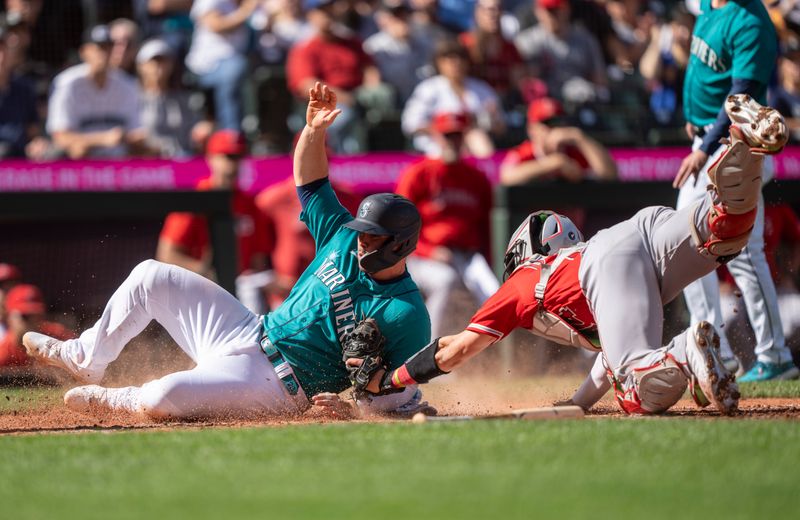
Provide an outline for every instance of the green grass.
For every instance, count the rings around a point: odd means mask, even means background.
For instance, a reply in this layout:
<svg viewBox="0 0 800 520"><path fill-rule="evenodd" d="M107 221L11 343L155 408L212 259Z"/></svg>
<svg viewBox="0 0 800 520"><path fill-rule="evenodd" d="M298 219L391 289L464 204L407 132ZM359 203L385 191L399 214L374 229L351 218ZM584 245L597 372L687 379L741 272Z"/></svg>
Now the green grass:
<svg viewBox="0 0 800 520"><path fill-rule="evenodd" d="M800 478L800 427L792 421L648 419L593 419L551 422L494 421L441 424L356 424L300 425L276 428L191 430L0 437L0 517L5 518L280 518L474 518L478 519L541 518L776 518L796 516L795 489Z"/></svg>
<svg viewBox="0 0 800 520"><path fill-rule="evenodd" d="M796 398L800 397L800 380L790 380L788 381L768 381L757 383L740 383L740 388L741 392L744 397L757 398L780 397L785 398Z"/></svg>
<svg viewBox="0 0 800 520"><path fill-rule="evenodd" d="M62 388L42 386L44 387L0 387L0 413L6 413L14 410L18 411L49 407L61 404L64 391Z"/></svg>

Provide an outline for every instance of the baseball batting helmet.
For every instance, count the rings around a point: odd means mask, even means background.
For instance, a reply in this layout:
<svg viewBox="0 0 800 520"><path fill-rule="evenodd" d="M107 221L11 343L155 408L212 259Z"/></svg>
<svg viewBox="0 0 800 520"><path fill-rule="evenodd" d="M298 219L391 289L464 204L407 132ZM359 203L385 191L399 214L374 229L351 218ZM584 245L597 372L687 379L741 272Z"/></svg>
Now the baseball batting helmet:
<svg viewBox="0 0 800 520"><path fill-rule="evenodd" d="M504 259L504 280L509 276L523 263L536 255L547 256L556 253L559 249L575 245L584 240L580 231L570 219L551 211L545 210L533 213L528 216L512 235L507 248Z"/></svg>
<svg viewBox="0 0 800 520"><path fill-rule="evenodd" d="M366 197L359 206L355 219L343 226L361 232L376 235L385 235L391 237L380 248L366 254L359 259L359 265L366 273L374 273L392 266L413 252L416 247L421 227L421 216L413 203L404 197L391 193L381 193Z"/></svg>

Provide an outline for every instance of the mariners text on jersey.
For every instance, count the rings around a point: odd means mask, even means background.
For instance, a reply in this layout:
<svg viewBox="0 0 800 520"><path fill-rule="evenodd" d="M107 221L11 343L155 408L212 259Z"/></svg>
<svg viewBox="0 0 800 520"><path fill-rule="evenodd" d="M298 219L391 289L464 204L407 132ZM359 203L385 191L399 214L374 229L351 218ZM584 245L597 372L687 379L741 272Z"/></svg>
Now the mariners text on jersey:
<svg viewBox="0 0 800 520"><path fill-rule="evenodd" d="M700 61L716 72L727 72L728 66L711 47L708 43L697 35L693 35L692 38L690 51L692 55L696 56Z"/></svg>

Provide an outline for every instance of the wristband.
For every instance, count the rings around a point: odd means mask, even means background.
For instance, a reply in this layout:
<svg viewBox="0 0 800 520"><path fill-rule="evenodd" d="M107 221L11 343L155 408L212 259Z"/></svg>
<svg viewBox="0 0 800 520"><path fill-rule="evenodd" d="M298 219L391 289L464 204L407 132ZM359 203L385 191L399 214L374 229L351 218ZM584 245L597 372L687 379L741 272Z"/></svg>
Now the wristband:
<svg viewBox="0 0 800 520"><path fill-rule="evenodd" d="M392 371L385 373L381 380L380 387L381 391L392 389L402 388L410 385L427 383L435 377L448 373L441 370L436 363L435 356L440 338L436 338L413 356L402 366Z"/></svg>

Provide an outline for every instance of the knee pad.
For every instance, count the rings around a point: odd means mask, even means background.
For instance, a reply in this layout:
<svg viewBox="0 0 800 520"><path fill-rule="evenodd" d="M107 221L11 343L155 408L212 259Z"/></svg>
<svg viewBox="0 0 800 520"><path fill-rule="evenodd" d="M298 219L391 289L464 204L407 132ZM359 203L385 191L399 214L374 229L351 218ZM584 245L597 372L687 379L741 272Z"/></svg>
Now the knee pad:
<svg viewBox="0 0 800 520"><path fill-rule="evenodd" d="M700 237L700 233L691 222L692 231L701 254L716 257L720 263L725 263L739 254L749 241L754 224L757 212L756 208L742 214L728 214L721 205L714 205L707 215L710 235L704 242Z"/></svg>
<svg viewBox="0 0 800 520"><path fill-rule="evenodd" d="M681 365L670 355L665 355L664 359L657 364L647 367L634 369L628 377L627 389L617 381L613 381L615 393L618 402L625 412L631 414L655 414L664 412L672 406L683 396L688 384L688 379Z"/></svg>

